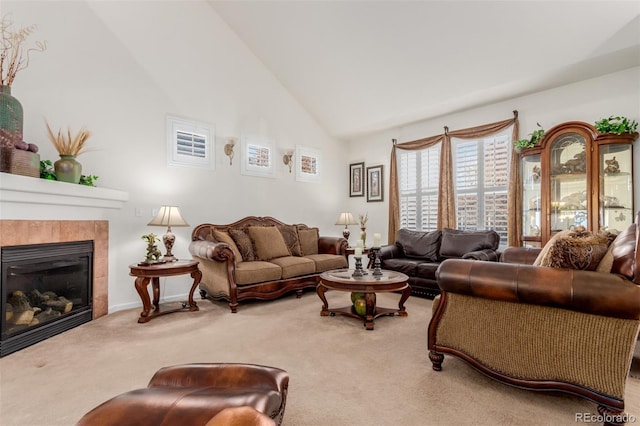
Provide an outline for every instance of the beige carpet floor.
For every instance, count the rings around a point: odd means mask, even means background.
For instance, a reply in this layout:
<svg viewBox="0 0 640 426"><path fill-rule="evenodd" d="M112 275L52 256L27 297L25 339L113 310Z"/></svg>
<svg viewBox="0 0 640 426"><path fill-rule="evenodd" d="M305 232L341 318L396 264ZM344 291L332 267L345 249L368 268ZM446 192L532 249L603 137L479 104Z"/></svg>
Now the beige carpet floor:
<svg viewBox="0 0 640 426"><path fill-rule="evenodd" d="M321 304L315 292L306 292L300 300L291 295L275 301L241 304L237 314L231 314L225 303L198 300L201 311L169 314L138 325L139 309L117 312L0 359L0 424L4 426L72 425L88 410L117 394L145 386L155 371L163 366L193 362L241 362L263 364L286 369L290 375L289 395L283 425L289 425L575 425L576 413L597 413L595 404L572 395L527 391L500 384L480 374L460 360L446 356L441 373L433 371L427 356L427 327L433 303L429 300L411 297L407 303L408 317L385 317L377 319L374 331L366 331L360 321L345 317L323 317L319 315ZM628 378L626 397L626 412L640 420L640 379ZM348 293L327 292L331 308L348 302ZM394 307L399 299L397 294L379 294L378 305Z"/></svg>

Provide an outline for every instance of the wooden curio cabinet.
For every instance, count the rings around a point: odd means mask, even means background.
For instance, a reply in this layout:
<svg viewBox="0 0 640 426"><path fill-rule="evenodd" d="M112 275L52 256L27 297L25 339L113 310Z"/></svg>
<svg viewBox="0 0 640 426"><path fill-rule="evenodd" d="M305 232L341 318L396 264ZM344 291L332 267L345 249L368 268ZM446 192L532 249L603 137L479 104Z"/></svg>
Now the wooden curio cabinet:
<svg viewBox="0 0 640 426"><path fill-rule="evenodd" d="M632 152L633 143L638 137L638 133L617 135L613 134L599 134L593 126L583 122L574 121L560 124L547 131L537 147L523 150L520 155L523 190L523 219L522 246L541 247L557 232L582 226L591 231L605 230L616 232L626 229L634 220Z"/></svg>

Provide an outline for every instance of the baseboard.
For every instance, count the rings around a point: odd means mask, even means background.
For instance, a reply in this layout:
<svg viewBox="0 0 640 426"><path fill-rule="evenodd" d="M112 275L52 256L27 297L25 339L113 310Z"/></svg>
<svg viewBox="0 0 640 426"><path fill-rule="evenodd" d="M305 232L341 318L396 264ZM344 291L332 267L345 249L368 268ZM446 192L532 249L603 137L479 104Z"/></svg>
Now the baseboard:
<svg viewBox="0 0 640 426"><path fill-rule="evenodd" d="M143 306L141 301L139 302L133 302L111 306L109 306L108 311L108 315L119 311L131 309ZM175 295L163 298L160 299L160 304L180 301L184 301L188 299L188 294L185 294L179 295Z"/></svg>

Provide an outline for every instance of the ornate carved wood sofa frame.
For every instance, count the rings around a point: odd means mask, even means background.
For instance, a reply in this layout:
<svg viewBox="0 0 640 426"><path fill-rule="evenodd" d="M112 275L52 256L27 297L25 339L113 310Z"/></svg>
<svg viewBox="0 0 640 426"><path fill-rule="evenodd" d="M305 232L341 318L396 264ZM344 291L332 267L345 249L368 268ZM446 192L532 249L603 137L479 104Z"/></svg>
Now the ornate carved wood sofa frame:
<svg viewBox="0 0 640 426"><path fill-rule="evenodd" d="M501 262L486 262L463 260L445 260L437 270L437 279L442 292L434 301L433 314L428 330L428 346L434 370L441 371L444 354L454 355L493 379L525 389L568 392L598 403L598 411L607 424L625 423L624 400L625 387L640 327L640 255L637 247L640 242L639 216L627 230L619 234L609 248L613 259L611 273L536 266L532 265L540 249L509 247L503 253Z"/></svg>
<svg viewBox="0 0 640 426"><path fill-rule="evenodd" d="M200 291L203 298L228 300L231 312L236 313L240 301L252 299L267 300L274 299L294 290L299 298L305 288L315 288L319 280L320 273L332 269L348 267L346 252L348 241L342 237L319 236L316 228L311 228L304 224L288 225L272 217L261 217L249 216L233 223L224 225L204 224L199 225L192 231L192 241L189 248L191 255L200 262L199 267L203 275L200 285ZM228 234L234 230L248 230L254 227L265 227L271 229L251 230L274 232L273 227L288 232L293 239L300 235L301 251L289 249L287 253L269 253L270 248L257 247L256 253L261 253L261 259L246 261ZM266 244L262 238L262 246L273 243L273 237Z"/></svg>

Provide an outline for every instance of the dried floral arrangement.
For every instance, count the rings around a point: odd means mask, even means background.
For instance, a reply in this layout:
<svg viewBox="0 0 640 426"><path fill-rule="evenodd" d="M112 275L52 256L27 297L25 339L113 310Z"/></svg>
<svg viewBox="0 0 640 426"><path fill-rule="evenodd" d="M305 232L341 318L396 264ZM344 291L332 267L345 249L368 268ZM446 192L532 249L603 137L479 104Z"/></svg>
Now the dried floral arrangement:
<svg viewBox="0 0 640 426"><path fill-rule="evenodd" d="M1 39L0 54L0 84L6 86L11 86L18 72L28 67L31 52L44 52L47 48L46 41L36 41L33 47L26 46L27 38L37 30L37 25L33 25L16 29L13 28L13 23L7 14L5 15L0 22Z"/></svg>
<svg viewBox="0 0 640 426"><path fill-rule="evenodd" d="M68 155L77 156L86 151L86 142L91 134L85 127L81 128L79 132L73 138L69 128L66 135L61 131L58 131L57 135L54 134L47 122L46 123L49 138L60 155Z"/></svg>

